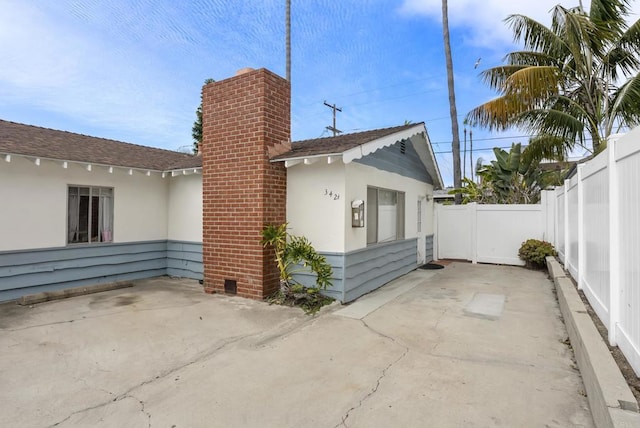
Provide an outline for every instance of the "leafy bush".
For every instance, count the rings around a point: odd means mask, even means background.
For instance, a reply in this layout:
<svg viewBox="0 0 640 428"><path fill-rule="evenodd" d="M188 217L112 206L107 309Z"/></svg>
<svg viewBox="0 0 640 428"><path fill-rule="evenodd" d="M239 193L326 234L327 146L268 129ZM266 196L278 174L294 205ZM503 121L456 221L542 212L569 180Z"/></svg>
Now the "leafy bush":
<svg viewBox="0 0 640 428"><path fill-rule="evenodd" d="M303 237L290 235L287 231L287 223L279 225L267 225L261 232L263 245L273 247L275 254L275 261L280 273L280 289L266 300L272 303L301 307L306 313L311 314L316 312L323 306L331 303L334 299L321 294L320 291L332 285L333 272L325 257L317 253L307 238ZM297 272L310 271L316 275L316 287L305 287L294 280L293 275Z"/></svg>
<svg viewBox="0 0 640 428"><path fill-rule="evenodd" d="M556 256L557 254L552 244L545 241L533 239L526 240L528 241L523 242L518 252L519 258L526 262L528 266L543 268L545 265L545 258L548 256Z"/></svg>

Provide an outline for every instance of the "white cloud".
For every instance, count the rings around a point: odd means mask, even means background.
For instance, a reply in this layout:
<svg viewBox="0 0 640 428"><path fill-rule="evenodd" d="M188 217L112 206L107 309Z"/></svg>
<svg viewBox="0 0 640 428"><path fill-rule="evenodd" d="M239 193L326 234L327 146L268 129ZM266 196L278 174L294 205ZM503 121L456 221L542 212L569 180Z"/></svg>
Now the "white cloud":
<svg viewBox="0 0 640 428"><path fill-rule="evenodd" d="M578 6L579 0L513 0L509 1L501 0L452 0L447 3L450 29L464 30L467 34L467 43L472 46L498 50L504 46L512 43L512 33L504 21L509 15L518 14L530 17L546 25L551 24L551 10L558 4L568 7ZM404 0L400 8L400 12L407 15L420 15L428 17L440 23L442 18L442 0ZM633 2L631 8L634 21L640 9L638 2ZM588 9L590 1L583 1L584 7Z"/></svg>

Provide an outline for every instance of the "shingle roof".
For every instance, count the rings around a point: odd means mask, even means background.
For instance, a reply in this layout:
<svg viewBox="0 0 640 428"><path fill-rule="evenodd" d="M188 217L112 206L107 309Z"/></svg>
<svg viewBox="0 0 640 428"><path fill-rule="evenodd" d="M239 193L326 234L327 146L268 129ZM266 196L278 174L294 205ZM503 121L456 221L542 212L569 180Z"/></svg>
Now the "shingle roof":
<svg viewBox="0 0 640 428"><path fill-rule="evenodd" d="M0 153L22 155L69 161L74 161L125 167L165 171L175 169L201 167L201 157L167 150L137 145L118 141L17 123L8 121L0 120Z"/></svg>
<svg viewBox="0 0 640 428"><path fill-rule="evenodd" d="M288 159L289 158L342 153L355 147L416 126L417 124L404 125L355 133L338 135L339 136L313 139L300 141L292 143L292 149L286 153L273 157L272 160Z"/></svg>

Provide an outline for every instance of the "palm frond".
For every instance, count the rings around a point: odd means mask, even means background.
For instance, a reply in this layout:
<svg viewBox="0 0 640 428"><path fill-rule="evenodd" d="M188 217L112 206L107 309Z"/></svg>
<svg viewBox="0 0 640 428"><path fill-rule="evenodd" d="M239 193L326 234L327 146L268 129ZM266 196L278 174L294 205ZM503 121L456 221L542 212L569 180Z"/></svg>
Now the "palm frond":
<svg viewBox="0 0 640 428"><path fill-rule="evenodd" d="M540 135L531 138L528 145L523 152L523 158L527 161L532 163L539 162L543 160L547 160L562 161L566 160L568 150L572 148L572 145L568 142L560 137L553 135Z"/></svg>
<svg viewBox="0 0 640 428"><path fill-rule="evenodd" d="M513 39L517 42L521 40L525 49L538 52L555 53L562 51L564 48L564 44L561 38L550 29L539 22L529 17L523 15L515 14L507 17L505 21L512 30L514 35Z"/></svg>
<svg viewBox="0 0 640 428"><path fill-rule="evenodd" d="M490 68L485 70L480 73L480 78L484 84L485 84L490 88L499 92L503 91L505 83L512 74L526 67L525 65L520 66L518 65L506 65Z"/></svg>
<svg viewBox="0 0 640 428"><path fill-rule="evenodd" d="M545 66L558 65L558 62L556 58L543 52L523 51L516 51L508 54L503 58L509 65L518 66Z"/></svg>
<svg viewBox="0 0 640 428"><path fill-rule="evenodd" d="M562 38L571 54L571 56L575 63L575 70L584 75L590 75L589 71L593 64L593 57L601 57L603 52L603 46L604 40L611 39L603 34L598 32L596 25L585 15L580 13L573 13L567 12L564 17L564 25L562 29Z"/></svg>
<svg viewBox="0 0 640 428"><path fill-rule="evenodd" d="M529 132L533 133L537 132L542 135L552 135L566 141L572 148L574 144L584 145L585 140L584 131L584 124L569 113L562 111L550 109L532 109L521 114L517 119L519 126Z"/></svg>
<svg viewBox="0 0 640 428"><path fill-rule="evenodd" d="M637 126L640 122L640 73L639 73L624 84L614 93L610 117L619 117L627 126L632 127ZM608 131L611 132L614 123L608 123Z"/></svg>
<svg viewBox="0 0 640 428"><path fill-rule="evenodd" d="M625 76L629 76L635 73L640 67L640 20L637 20L622 34L618 41L614 43L605 58L606 63L609 68L607 71L613 81L619 80L618 70Z"/></svg>
<svg viewBox="0 0 640 428"><path fill-rule="evenodd" d="M626 27L625 17L628 16L630 2L627 0L591 0L589 19L597 25L601 34L606 33L614 35L622 33Z"/></svg>
<svg viewBox="0 0 640 428"><path fill-rule="evenodd" d="M536 100L547 98L558 93L558 88L561 78L561 74L557 67L553 66L529 66L511 74L505 82L504 94L517 95L523 98L523 102L531 104L535 104Z"/></svg>
<svg viewBox="0 0 640 428"><path fill-rule="evenodd" d="M471 125L486 127L490 130L503 130L507 129L513 125L513 120L529 108L519 97L508 95L495 98L473 109L467 114L466 119Z"/></svg>
<svg viewBox="0 0 640 428"><path fill-rule="evenodd" d="M637 73L640 68L640 19L628 27L626 20L629 16L629 0L592 0L589 14L581 7L568 8L558 5L552 9L552 21L549 27L525 15L511 15L505 21L513 32L514 40L520 43L523 48L505 56L506 65L487 70L481 75L482 81L497 92L497 97L473 109L466 116L471 123L493 130L504 130L514 126L533 135L542 135L551 148L545 153L556 156L562 153L556 147L570 147L577 143L595 151L601 147L601 142L611 131L613 126L640 124L640 78ZM619 87L623 79L628 79Z"/></svg>

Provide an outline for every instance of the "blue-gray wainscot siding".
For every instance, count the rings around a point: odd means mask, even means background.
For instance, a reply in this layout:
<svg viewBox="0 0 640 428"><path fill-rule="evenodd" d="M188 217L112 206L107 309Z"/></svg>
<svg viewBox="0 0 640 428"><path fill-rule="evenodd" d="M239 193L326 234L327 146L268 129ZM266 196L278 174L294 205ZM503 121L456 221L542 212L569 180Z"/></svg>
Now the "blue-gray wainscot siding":
<svg viewBox="0 0 640 428"><path fill-rule="evenodd" d="M198 279L202 279L202 244L189 242L160 240L140 242L91 245L82 245L30 250L8 251L0 252L0 301L13 300L27 294L111 282L140 279L164 275L178 276Z"/></svg>
<svg viewBox="0 0 640 428"><path fill-rule="evenodd" d="M167 243L167 275L171 276L191 278L192 279L203 279L203 266L202 243L179 241L169 240Z"/></svg>
<svg viewBox="0 0 640 428"><path fill-rule="evenodd" d="M333 286L326 290L324 294L346 303L374 290L387 283L417 268L417 239L414 238L371 246L358 250L346 253L322 253L333 268ZM316 279L309 271L295 274L294 279L304 285L309 286L314 285Z"/></svg>
<svg viewBox="0 0 640 428"><path fill-rule="evenodd" d="M434 260L434 236L433 234L431 235L427 235L425 238L425 264Z"/></svg>

